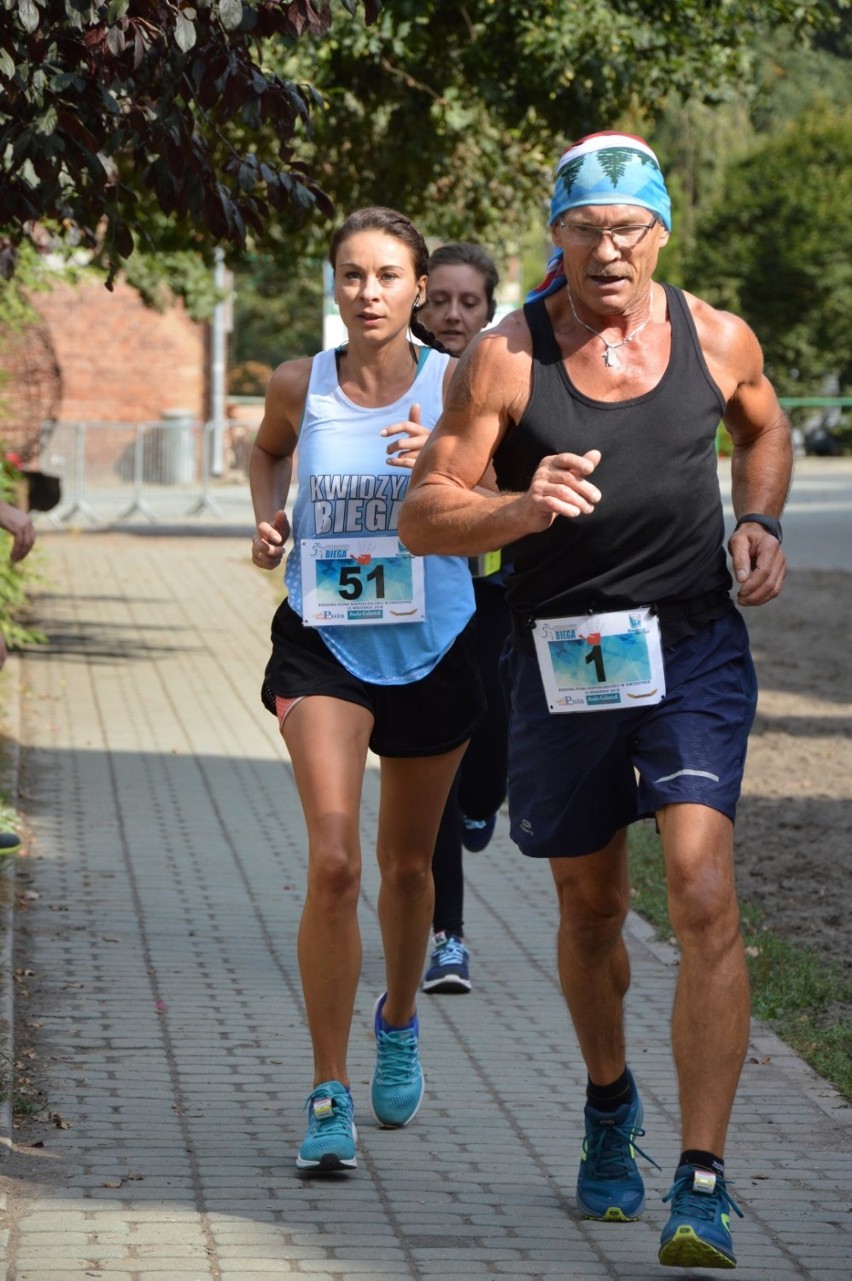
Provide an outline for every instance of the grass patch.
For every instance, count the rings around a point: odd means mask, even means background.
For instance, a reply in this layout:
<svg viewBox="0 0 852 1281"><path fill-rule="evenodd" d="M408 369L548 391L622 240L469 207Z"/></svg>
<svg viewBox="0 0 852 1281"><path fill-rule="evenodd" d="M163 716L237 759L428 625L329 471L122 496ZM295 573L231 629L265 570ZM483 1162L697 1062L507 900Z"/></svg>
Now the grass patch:
<svg viewBox="0 0 852 1281"><path fill-rule="evenodd" d="M16 810L12 807L4 793L0 789L0 831L10 831L19 832L21 824L20 818Z"/></svg>
<svg viewBox="0 0 852 1281"><path fill-rule="evenodd" d="M752 1012L847 1098L852 1097L852 985L835 962L826 959L816 948L798 946L772 933L756 905L741 902L743 931L752 992ZM661 938L674 941L667 906L666 885L660 842L652 823L635 824L630 828L631 904L635 911L653 925Z"/></svg>
<svg viewBox="0 0 852 1281"><path fill-rule="evenodd" d="M28 1078L21 1079L16 1075L15 1084L11 1099L11 1110L13 1127L16 1131L31 1122L45 1119L48 1111L48 1101L45 1093ZM0 1102L6 1102L8 1096L6 1090L0 1090Z"/></svg>

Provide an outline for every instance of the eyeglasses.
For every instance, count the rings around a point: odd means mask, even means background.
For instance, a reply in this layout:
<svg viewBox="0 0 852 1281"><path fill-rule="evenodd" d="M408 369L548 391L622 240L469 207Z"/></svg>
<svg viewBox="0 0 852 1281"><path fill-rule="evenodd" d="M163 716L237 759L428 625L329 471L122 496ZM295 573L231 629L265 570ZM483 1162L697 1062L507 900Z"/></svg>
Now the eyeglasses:
<svg viewBox="0 0 852 1281"><path fill-rule="evenodd" d="M609 235L615 247L619 249L629 249L637 246L658 220L655 216L649 224L631 224L612 227L601 227L583 223L559 221L559 227L564 231L566 242L579 247L596 247L604 235Z"/></svg>

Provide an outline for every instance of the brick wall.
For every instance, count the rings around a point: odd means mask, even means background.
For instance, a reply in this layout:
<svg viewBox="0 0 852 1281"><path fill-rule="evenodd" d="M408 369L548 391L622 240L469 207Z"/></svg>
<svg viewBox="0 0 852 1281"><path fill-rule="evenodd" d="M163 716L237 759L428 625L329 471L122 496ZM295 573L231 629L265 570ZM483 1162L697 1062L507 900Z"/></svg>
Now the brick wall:
<svg viewBox="0 0 852 1281"><path fill-rule="evenodd" d="M119 279L110 293L100 276L72 286L59 278L48 292L35 294L33 300L48 325L62 376L63 394L58 418L63 421L113 421L132 422L158 420L165 409L188 409L199 421L208 418L208 326L191 321L180 301L163 314L145 306L134 290Z"/></svg>

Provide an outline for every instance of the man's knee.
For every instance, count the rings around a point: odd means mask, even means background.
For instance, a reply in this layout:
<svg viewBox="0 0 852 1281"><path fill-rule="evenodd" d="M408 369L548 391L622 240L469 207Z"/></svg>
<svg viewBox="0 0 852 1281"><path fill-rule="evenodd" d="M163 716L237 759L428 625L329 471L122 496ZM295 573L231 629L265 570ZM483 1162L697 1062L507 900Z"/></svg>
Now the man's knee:
<svg viewBox="0 0 852 1281"><path fill-rule="evenodd" d="M669 915L675 935L681 946L699 946L706 954L726 950L739 937L740 927L739 908L732 875L727 867L719 867L711 859L703 863L697 860L687 866L679 866L669 871Z"/></svg>
<svg viewBox="0 0 852 1281"><path fill-rule="evenodd" d="M560 913L560 925L576 937L604 943L621 933L629 906L629 881L627 870L625 843L620 834L606 849L582 858L551 860Z"/></svg>
<svg viewBox="0 0 852 1281"><path fill-rule="evenodd" d="M682 945L697 944L710 951L729 947L739 933L739 910L735 887L733 849L733 825L726 815L701 805L672 805L659 812L658 820L662 837L667 877L669 914L675 935Z"/></svg>

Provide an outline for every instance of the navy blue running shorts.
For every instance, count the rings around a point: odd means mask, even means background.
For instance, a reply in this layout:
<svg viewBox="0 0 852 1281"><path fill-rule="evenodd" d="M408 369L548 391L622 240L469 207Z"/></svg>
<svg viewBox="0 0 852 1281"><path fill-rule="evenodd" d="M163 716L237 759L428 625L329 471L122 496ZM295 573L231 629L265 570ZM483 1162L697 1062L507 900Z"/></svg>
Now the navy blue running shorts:
<svg viewBox="0 0 852 1281"><path fill-rule="evenodd" d="M468 740L485 710L485 697L477 663L475 616L432 670L420 680L400 685L382 685L366 682L352 674L327 648L317 630L306 626L285 600L275 614L272 626L273 651L265 672L261 695L264 706L276 715L275 698L298 699L312 695L324 695L359 704L372 712L375 721L369 748L381 757L419 757L445 754Z"/></svg>
<svg viewBox="0 0 852 1281"><path fill-rule="evenodd" d="M502 660L510 698L509 761L509 803L511 836L524 854L533 857L583 856L604 848L620 829L672 803L699 803L726 814L733 822L741 788L748 740L757 702L757 685L745 621L733 610L664 651L667 694L661 703L650 707L552 715L548 710L536 657L508 647Z"/></svg>

